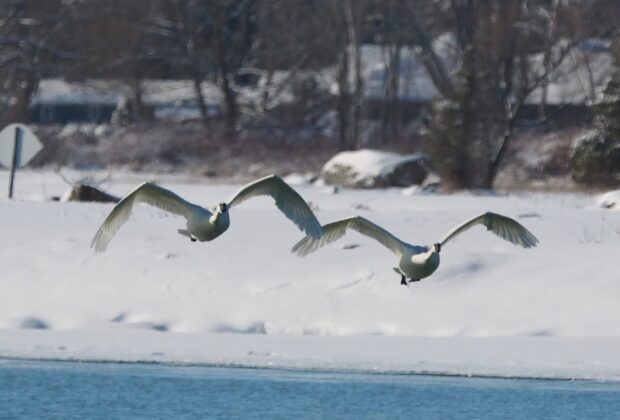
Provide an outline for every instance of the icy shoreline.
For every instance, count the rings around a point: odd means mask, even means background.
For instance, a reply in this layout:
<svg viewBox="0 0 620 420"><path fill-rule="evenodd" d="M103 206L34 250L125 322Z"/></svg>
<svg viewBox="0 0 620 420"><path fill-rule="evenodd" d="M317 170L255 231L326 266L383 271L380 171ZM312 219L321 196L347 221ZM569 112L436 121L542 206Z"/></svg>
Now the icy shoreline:
<svg viewBox="0 0 620 420"><path fill-rule="evenodd" d="M263 368L408 374L537 379L620 381L620 337L578 338L556 337L461 337L439 338L435 337L327 336L282 336L227 334L181 334L144 331L121 331L113 332L4 330L0 334L0 358L84 362L151 363L176 365Z"/></svg>

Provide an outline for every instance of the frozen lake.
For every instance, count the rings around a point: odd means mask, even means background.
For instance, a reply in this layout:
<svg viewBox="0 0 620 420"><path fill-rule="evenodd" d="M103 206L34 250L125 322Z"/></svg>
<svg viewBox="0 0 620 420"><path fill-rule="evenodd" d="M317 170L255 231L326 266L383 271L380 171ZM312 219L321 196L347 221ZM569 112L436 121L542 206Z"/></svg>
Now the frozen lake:
<svg viewBox="0 0 620 420"><path fill-rule="evenodd" d="M494 379L434 376L299 371L268 369L241 369L210 367L183 367L159 364L42 362L2 359L0 363L0 410L3 419L48 418L76 419L229 418L454 418L480 419L484 418L547 419L614 418L620 411L620 382Z"/></svg>

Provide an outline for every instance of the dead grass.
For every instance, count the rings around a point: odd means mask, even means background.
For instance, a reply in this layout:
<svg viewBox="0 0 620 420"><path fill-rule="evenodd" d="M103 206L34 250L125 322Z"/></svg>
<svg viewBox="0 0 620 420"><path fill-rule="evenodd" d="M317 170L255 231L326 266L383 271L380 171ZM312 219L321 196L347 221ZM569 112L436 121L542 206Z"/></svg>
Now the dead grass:
<svg viewBox="0 0 620 420"><path fill-rule="evenodd" d="M295 172L319 172L321 167L338 149L330 139L314 139L310 141L297 142L284 139L270 138L248 132L232 137L223 135L219 130L207 127L198 121L180 124L160 123L114 127L74 126L75 130L57 126L40 126L36 131L46 146L34 162L34 166L52 165L79 168L104 168L110 166L122 167L135 171L166 172L187 172L212 177L247 179L272 173L284 175Z"/></svg>

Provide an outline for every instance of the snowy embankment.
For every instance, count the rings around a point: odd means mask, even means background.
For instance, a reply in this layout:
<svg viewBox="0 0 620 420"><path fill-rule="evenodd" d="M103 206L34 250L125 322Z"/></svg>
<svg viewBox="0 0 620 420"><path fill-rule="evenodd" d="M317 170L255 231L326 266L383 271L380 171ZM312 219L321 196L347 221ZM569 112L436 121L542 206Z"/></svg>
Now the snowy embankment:
<svg viewBox="0 0 620 420"><path fill-rule="evenodd" d="M17 173L17 201L0 200L0 233L2 240L0 291L0 356L92 360L137 360L309 368L348 369L484 375L620 379L620 277L616 264L620 251L620 213L597 208L591 196L535 194L485 195L403 195L401 190L367 191L339 190L305 186L295 188L318 208L317 216L322 223L359 213L412 243L431 244L455 224L483 210L493 210L516 218L541 239L538 248L522 250L478 228L467 232L442 250L442 264L433 276L408 287L401 286L399 277L392 271L397 259L379 244L354 232L303 260L288 252L301 235L266 198L255 198L231 211L231 229L212 243L193 243L176 233L183 220L141 205L102 255L95 255L89 247L91 238L111 208L110 204L41 202L42 196L60 195L67 187L51 173ZM238 186L180 182L170 179L160 182L188 199L209 206L226 199ZM108 191L122 196L136 185L134 176L130 182L112 181ZM1 172L0 183L6 185L8 173Z"/></svg>

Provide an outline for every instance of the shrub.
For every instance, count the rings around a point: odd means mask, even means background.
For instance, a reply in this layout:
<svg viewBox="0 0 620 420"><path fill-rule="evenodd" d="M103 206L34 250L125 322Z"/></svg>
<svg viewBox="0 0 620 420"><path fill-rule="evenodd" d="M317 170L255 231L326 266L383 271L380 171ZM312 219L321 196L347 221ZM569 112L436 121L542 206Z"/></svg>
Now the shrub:
<svg viewBox="0 0 620 420"><path fill-rule="evenodd" d="M618 70L607 84L602 92L598 96L593 106L595 117L594 129L587 133L578 140L571 160L572 168L572 177L578 183L590 186L611 187L620 185L620 70ZM612 51L617 68L620 63L620 44L618 43Z"/></svg>
<svg viewBox="0 0 620 420"><path fill-rule="evenodd" d="M595 128L577 139L577 145L574 150L571 160L572 176L575 182L589 186L612 187L619 185L620 165L620 142L613 138L606 130Z"/></svg>

